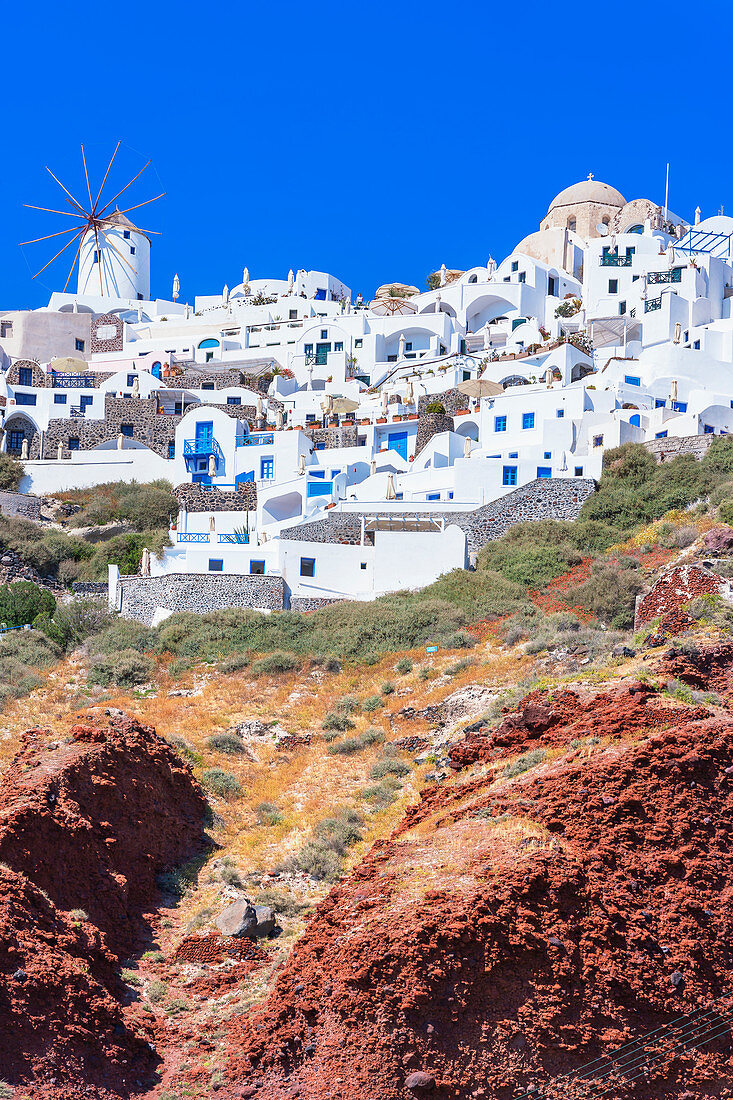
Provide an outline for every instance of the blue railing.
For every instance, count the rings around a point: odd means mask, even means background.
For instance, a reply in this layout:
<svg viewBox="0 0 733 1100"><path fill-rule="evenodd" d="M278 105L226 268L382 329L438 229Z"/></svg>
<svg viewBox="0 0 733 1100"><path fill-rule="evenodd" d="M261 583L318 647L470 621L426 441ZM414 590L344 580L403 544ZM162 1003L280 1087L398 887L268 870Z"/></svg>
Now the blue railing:
<svg viewBox="0 0 733 1100"><path fill-rule="evenodd" d="M52 387L77 388L95 388L95 374L66 374L58 373L51 371Z"/></svg>
<svg viewBox="0 0 733 1100"><path fill-rule="evenodd" d="M245 437L240 444L242 446L249 446L272 445L274 441L274 437L273 433L263 433L265 434L252 435Z"/></svg>
<svg viewBox="0 0 733 1100"><path fill-rule="evenodd" d="M675 268L670 271L652 272L648 273L647 278L647 283L652 284L681 283L682 268Z"/></svg>
<svg viewBox="0 0 733 1100"><path fill-rule="evenodd" d="M185 440L184 443L183 455L185 460L193 458L209 457L213 455L216 461L216 470L217 474L223 474L225 469L225 458L222 450L217 440L213 437L206 439Z"/></svg>
<svg viewBox="0 0 733 1100"><path fill-rule="evenodd" d="M208 544L210 540L209 534L204 532L179 532L177 538L177 543L183 543Z"/></svg>
<svg viewBox="0 0 733 1100"><path fill-rule="evenodd" d="M632 267L632 255L624 256L608 253L601 256L601 266L606 267Z"/></svg>
<svg viewBox="0 0 733 1100"><path fill-rule="evenodd" d="M248 532L233 533L229 533L219 534L217 542L222 543L244 545L248 545L250 541L250 536Z"/></svg>
<svg viewBox="0 0 733 1100"><path fill-rule="evenodd" d="M660 297L646 300L644 304L644 312L647 313L661 309L662 302L661 295Z"/></svg>

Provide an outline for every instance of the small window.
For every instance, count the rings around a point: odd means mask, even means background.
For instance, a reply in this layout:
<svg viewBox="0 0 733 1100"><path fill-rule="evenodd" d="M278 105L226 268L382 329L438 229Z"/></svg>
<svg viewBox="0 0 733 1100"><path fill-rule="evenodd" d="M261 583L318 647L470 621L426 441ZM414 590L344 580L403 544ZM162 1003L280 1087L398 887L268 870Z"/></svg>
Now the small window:
<svg viewBox="0 0 733 1100"><path fill-rule="evenodd" d="M300 562L300 575L303 577L313 578L315 574L315 559L311 558L301 557Z"/></svg>
<svg viewBox="0 0 733 1100"><path fill-rule="evenodd" d="M537 479L546 478L551 478L552 474L551 467L539 466L537 468Z"/></svg>
<svg viewBox="0 0 733 1100"><path fill-rule="evenodd" d="M128 438L133 438L133 424L129 423L125 423L120 425L120 433L124 436Z"/></svg>
<svg viewBox="0 0 733 1100"><path fill-rule="evenodd" d="M624 315L626 312L626 302L627 301L623 300L619 302L619 315Z"/></svg>
<svg viewBox="0 0 733 1100"><path fill-rule="evenodd" d="M235 396L227 396L227 405L236 406L241 406L242 402L241 397Z"/></svg>
<svg viewBox="0 0 733 1100"><path fill-rule="evenodd" d="M20 451L22 448L23 441L25 437L22 429L11 429L9 433L9 449L12 451Z"/></svg>
<svg viewBox="0 0 733 1100"><path fill-rule="evenodd" d="M250 575L265 575L265 560L250 560Z"/></svg>
<svg viewBox="0 0 733 1100"><path fill-rule="evenodd" d="M701 346L701 342L700 339L693 341L693 349L696 350L700 350Z"/></svg>
<svg viewBox="0 0 733 1100"><path fill-rule="evenodd" d="M704 424L704 434L714 434L714 428L713 426L708 424Z"/></svg>
<svg viewBox="0 0 733 1100"><path fill-rule="evenodd" d="M12 337L13 329L12 322L8 321L0 321L0 338L4 339Z"/></svg>
<svg viewBox="0 0 733 1100"><path fill-rule="evenodd" d="M518 459L518 452L511 452L513 453L509 453L508 457L511 459Z"/></svg>
<svg viewBox="0 0 733 1100"><path fill-rule="evenodd" d="M519 265L519 261L516 260L511 262L511 271L513 272L517 272L518 270Z"/></svg>
<svg viewBox="0 0 733 1100"><path fill-rule="evenodd" d="M666 404L665 400L656 398L655 401L655 408L664 408ZM731 402L731 406L733 409L733 402Z"/></svg>
<svg viewBox="0 0 733 1100"><path fill-rule="evenodd" d="M128 230L124 230L123 233L123 239L128 240L130 239L130 231Z"/></svg>
<svg viewBox="0 0 733 1100"><path fill-rule="evenodd" d="M526 281L526 273L521 271L518 275L518 282L523 285Z"/></svg>
<svg viewBox="0 0 733 1100"><path fill-rule="evenodd" d="M94 250L93 257L93 263L96 264L99 262L99 254L98 250Z"/></svg>
<svg viewBox="0 0 733 1100"><path fill-rule="evenodd" d="M328 331L327 329L325 330L321 330L320 335L320 339L323 340L327 340L328 338Z"/></svg>
<svg viewBox="0 0 733 1100"><path fill-rule="evenodd" d="M363 344L363 339L361 338L356 338L354 341L354 347L357 348L362 348Z"/></svg>
<svg viewBox="0 0 733 1100"><path fill-rule="evenodd" d="M126 386L133 387L136 376L135 374L127 374Z"/></svg>
<svg viewBox="0 0 733 1100"><path fill-rule="evenodd" d="M624 380L626 384L633 386L641 386L640 377L636 376L625 375Z"/></svg>
<svg viewBox="0 0 733 1100"><path fill-rule="evenodd" d="M274 478L274 458L270 457L261 458L261 471L260 476L262 480L268 480Z"/></svg>
<svg viewBox="0 0 733 1100"><path fill-rule="evenodd" d="M517 484L517 466L503 466L503 486L513 486Z"/></svg>
<svg viewBox="0 0 733 1100"><path fill-rule="evenodd" d="M656 433L656 438L659 439L667 438L668 434L667 430L658 433Z"/></svg>
<svg viewBox="0 0 733 1100"><path fill-rule="evenodd" d="M495 432L505 432L507 429L507 419L506 415L495 416Z"/></svg>
<svg viewBox="0 0 733 1100"><path fill-rule="evenodd" d="M618 294L618 279L609 279L608 286L608 290L609 294Z"/></svg>
<svg viewBox="0 0 733 1100"><path fill-rule="evenodd" d="M297 309L290 309L289 312L289 320L297 320L298 314L298 313Z"/></svg>
<svg viewBox="0 0 733 1100"><path fill-rule="evenodd" d="M367 568L367 563L365 562L361 562L360 565L360 569L362 570L366 570Z"/></svg>
<svg viewBox="0 0 733 1100"><path fill-rule="evenodd" d="M529 413L524 413L522 417L522 429L530 429L534 428L535 424L535 415L533 411Z"/></svg>
<svg viewBox="0 0 733 1100"><path fill-rule="evenodd" d="M405 345L405 349L407 352L411 352L413 348L413 344L411 341L407 341Z"/></svg>
<svg viewBox="0 0 733 1100"><path fill-rule="evenodd" d="M551 460L551 452L547 451L545 451L543 456L545 460Z"/></svg>
<svg viewBox="0 0 733 1100"><path fill-rule="evenodd" d="M36 406L36 394L16 392L15 397L16 403L17 405L32 406Z"/></svg>
<svg viewBox="0 0 733 1100"><path fill-rule="evenodd" d="M604 438L603 434L593 436L593 446L597 448L603 445Z"/></svg>
<svg viewBox="0 0 733 1100"><path fill-rule="evenodd" d="M136 250L134 246L130 246L130 254L135 256Z"/></svg>
<svg viewBox="0 0 733 1100"><path fill-rule="evenodd" d="M334 351L337 352L343 352L343 342L339 341L338 341L334 343Z"/></svg>
<svg viewBox="0 0 733 1100"><path fill-rule="evenodd" d="M80 443L79 438L75 437L71 437L68 442L68 447L69 451L79 451L80 447Z"/></svg>
<svg viewBox="0 0 733 1100"><path fill-rule="evenodd" d="M548 296L553 297L557 295L557 279L553 276L548 276Z"/></svg>
<svg viewBox="0 0 733 1100"><path fill-rule="evenodd" d="M426 501L440 501L440 493L431 493L426 495Z"/></svg>
<svg viewBox="0 0 733 1100"><path fill-rule="evenodd" d="M175 442L176 441L172 440L168 442L168 452L167 456L169 460L175 459Z"/></svg>
<svg viewBox="0 0 733 1100"><path fill-rule="evenodd" d="M67 395L63 393L54 393L54 404L63 405L67 403Z"/></svg>
<svg viewBox="0 0 733 1100"><path fill-rule="evenodd" d="M213 381L209 381L202 383L201 389L207 391L212 391L215 389L215 385Z"/></svg>
<svg viewBox="0 0 733 1100"><path fill-rule="evenodd" d="M685 413L688 407L687 402L675 401L672 404L672 409L677 412L681 413Z"/></svg>
<svg viewBox="0 0 733 1100"><path fill-rule="evenodd" d="M208 570L212 572L223 572L223 559L209 559L208 564Z"/></svg>
<svg viewBox="0 0 733 1100"><path fill-rule="evenodd" d="M304 352L307 357L313 354L313 344L304 344Z"/></svg>
<svg viewBox="0 0 733 1100"><path fill-rule="evenodd" d="M556 418L560 419L564 418L565 409L557 409L556 412Z"/></svg>
<svg viewBox="0 0 733 1100"><path fill-rule="evenodd" d="M21 367L18 372L19 384L25 386L31 386L33 383L33 375L32 368L25 367Z"/></svg>
<svg viewBox="0 0 733 1100"><path fill-rule="evenodd" d="M75 340L75 350L80 352L84 352L85 348L85 340L77 338Z"/></svg>
<svg viewBox="0 0 733 1100"><path fill-rule="evenodd" d="M583 467L581 466L576 466L574 472L574 476L578 477L582 477L583 475Z"/></svg>

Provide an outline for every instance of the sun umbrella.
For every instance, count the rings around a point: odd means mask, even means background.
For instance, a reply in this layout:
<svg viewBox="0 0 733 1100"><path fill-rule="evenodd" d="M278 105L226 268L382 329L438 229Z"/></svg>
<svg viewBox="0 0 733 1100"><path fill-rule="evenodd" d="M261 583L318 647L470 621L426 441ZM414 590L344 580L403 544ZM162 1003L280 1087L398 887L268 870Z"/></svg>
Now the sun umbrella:
<svg viewBox="0 0 733 1100"><path fill-rule="evenodd" d="M347 414L355 411L358 407L359 403L351 399L344 397L331 398L331 404L330 411L340 415Z"/></svg>
<svg viewBox="0 0 733 1100"><path fill-rule="evenodd" d="M470 458L471 452L471 439L467 436L464 441L464 458Z"/></svg>
<svg viewBox="0 0 733 1100"><path fill-rule="evenodd" d="M62 373L72 373L85 372L89 371L89 363L73 357L61 357L53 360L50 364L52 371Z"/></svg>
<svg viewBox="0 0 733 1100"><path fill-rule="evenodd" d="M299 454L298 471L299 475L304 475L306 470L305 454Z"/></svg>
<svg viewBox="0 0 733 1100"><path fill-rule="evenodd" d="M373 313L380 316L411 315L417 313L417 307L406 298L396 297L382 297L373 299L369 307Z"/></svg>
<svg viewBox="0 0 733 1100"><path fill-rule="evenodd" d="M284 421L283 414L282 410L278 409L276 415L276 428L280 431L283 427Z"/></svg>
<svg viewBox="0 0 733 1100"><path fill-rule="evenodd" d="M467 396L477 398L492 396L496 396L504 392L504 387L500 384L484 378L472 379L459 383L456 387L458 391Z"/></svg>
<svg viewBox="0 0 733 1100"><path fill-rule="evenodd" d="M210 455L208 462L208 474L211 478L216 476L216 460L214 455Z"/></svg>
<svg viewBox="0 0 733 1100"><path fill-rule="evenodd" d="M396 500L396 494L393 475L389 474L387 479L386 498L388 500Z"/></svg>

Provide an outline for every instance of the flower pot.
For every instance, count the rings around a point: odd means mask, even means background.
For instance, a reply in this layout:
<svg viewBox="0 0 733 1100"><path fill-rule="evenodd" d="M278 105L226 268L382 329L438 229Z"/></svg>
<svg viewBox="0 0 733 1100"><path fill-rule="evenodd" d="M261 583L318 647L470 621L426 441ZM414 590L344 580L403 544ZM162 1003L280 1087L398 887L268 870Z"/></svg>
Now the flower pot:
<svg viewBox="0 0 733 1100"><path fill-rule="evenodd" d="M470 409L461 409L459 410L455 410L453 414L454 418L456 416L470 415Z"/></svg>
<svg viewBox="0 0 733 1100"><path fill-rule="evenodd" d="M376 423L379 424L386 424L387 422L387 418L385 417L381 417L376 419Z"/></svg>

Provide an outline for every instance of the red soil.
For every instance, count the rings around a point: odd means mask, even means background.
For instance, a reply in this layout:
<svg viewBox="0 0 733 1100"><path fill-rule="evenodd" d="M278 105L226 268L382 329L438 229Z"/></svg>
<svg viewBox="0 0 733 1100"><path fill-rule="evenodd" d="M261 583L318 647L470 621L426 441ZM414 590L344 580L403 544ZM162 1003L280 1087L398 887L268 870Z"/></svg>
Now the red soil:
<svg viewBox="0 0 733 1100"><path fill-rule="evenodd" d="M681 608L696 597L708 594L718 594L723 587L721 579L695 563L683 566L679 566L664 573L645 596L639 602L636 615L636 628L661 616L661 629L671 633L680 632L690 626L693 620Z"/></svg>
<svg viewBox="0 0 733 1100"><path fill-rule="evenodd" d="M69 740L58 744L40 729L29 730L0 788L0 1076L34 1097L122 1097L140 1089L157 1060L143 1035L126 1021L119 999L124 990L116 974L120 954L141 941L144 908L156 904L155 875L201 848L206 802L188 768L156 732L127 719L105 729L73 726ZM70 916L72 909L84 910L90 920Z"/></svg>
<svg viewBox="0 0 733 1100"><path fill-rule="evenodd" d="M415 1095L455 1100L478 1096L506 1100L530 1085L541 1085L713 999L730 988L733 933L731 842L733 803L733 723L698 708L664 707L647 688L632 687L583 697L573 692L528 701L518 716L506 718L492 738L471 734L457 759L480 770L427 790L389 841L377 843L361 865L321 903L265 1005L233 1029L228 1096L250 1096L262 1100L404 1100ZM635 1082L617 1085L608 1096L649 1100L733 1096L733 1063L729 1032L699 1050L663 1058ZM548 749L547 761L512 779L503 779L497 760L532 744ZM596 733L604 743L568 749L569 741Z"/></svg>

